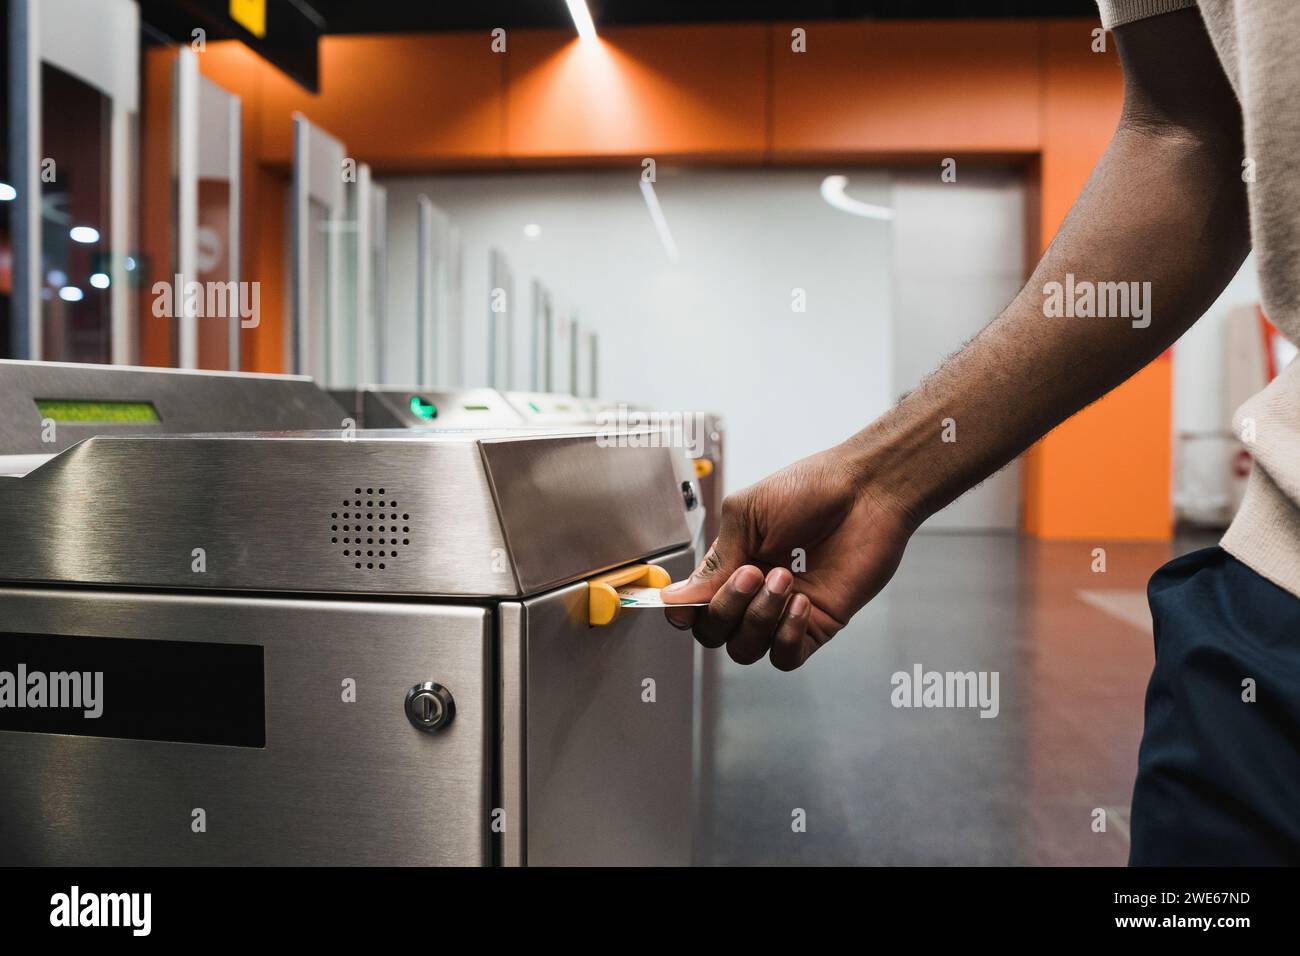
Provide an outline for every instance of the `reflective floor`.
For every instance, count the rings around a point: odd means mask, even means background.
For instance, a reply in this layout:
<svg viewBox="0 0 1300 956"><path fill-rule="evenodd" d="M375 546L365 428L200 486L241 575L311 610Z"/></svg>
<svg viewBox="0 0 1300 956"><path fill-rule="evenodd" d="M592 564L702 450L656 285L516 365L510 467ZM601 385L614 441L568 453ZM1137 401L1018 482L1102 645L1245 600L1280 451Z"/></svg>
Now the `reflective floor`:
<svg viewBox="0 0 1300 956"><path fill-rule="evenodd" d="M1123 865L1127 859L1129 806L1142 723L1143 694L1154 657L1144 587L1153 570L1176 554L1214 543L1212 538L1157 544L1044 543L1006 535L932 535L915 538L893 583L843 632L798 672L782 674L765 662L742 668L720 651L704 669L704 683L718 689L702 714L701 816L696 844L697 862L706 864L993 865ZM902 708L891 704L892 675L917 667L927 672L998 672L998 715L982 719L978 707ZM1104 547L1105 572L1094 571L1097 547Z"/></svg>

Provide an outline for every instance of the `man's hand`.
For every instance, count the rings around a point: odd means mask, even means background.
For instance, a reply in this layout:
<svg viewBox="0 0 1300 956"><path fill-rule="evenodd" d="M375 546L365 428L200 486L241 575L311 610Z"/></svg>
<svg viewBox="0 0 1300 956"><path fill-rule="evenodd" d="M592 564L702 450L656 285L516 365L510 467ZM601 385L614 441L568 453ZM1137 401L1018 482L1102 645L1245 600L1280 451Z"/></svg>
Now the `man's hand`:
<svg viewBox="0 0 1300 956"><path fill-rule="evenodd" d="M914 526L906 514L875 495L859 480L844 448L834 448L798 462L724 500L719 537L691 578L663 590L665 602L709 602L708 607L667 610L668 620L681 629L691 627L700 643L711 648L725 644L732 659L746 665L769 655L773 665L784 671L795 669L846 625L851 616L875 596L894 574Z"/></svg>
<svg viewBox="0 0 1300 956"><path fill-rule="evenodd" d="M889 412L840 446L802 461L726 499L719 538L688 582L663 592L666 602L710 602L706 609L675 609L666 613L677 626L690 626L706 646L726 645L734 660L750 664L768 653L778 669L793 669L833 636L894 574L911 531L923 520L1006 464L1052 427L1117 385L1169 347L1212 304L1250 249L1246 193L1239 169L1243 153L1241 112L1197 10L1189 9L1127 24L1116 32L1125 78L1125 104L1120 126L1071 213L1015 301L963 349ZM1147 281L1155 308L1141 327L1124 316L1071 319L1049 317L1044 305L1048 283L1065 283L1070 275L1091 282ZM960 428L961 441L942 441L941 430L949 420Z"/></svg>

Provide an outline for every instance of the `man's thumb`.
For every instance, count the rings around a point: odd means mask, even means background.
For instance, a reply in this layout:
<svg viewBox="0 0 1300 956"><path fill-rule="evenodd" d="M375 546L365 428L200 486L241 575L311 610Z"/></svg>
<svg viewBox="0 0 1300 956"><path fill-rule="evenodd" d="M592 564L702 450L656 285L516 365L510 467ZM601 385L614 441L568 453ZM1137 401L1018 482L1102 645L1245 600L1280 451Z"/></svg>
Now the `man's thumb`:
<svg viewBox="0 0 1300 956"><path fill-rule="evenodd" d="M720 535L714 542L703 560L686 580L674 583L663 589L662 594L667 603L707 603L740 565L739 561L730 559L731 555L739 554L738 550L723 543L724 536Z"/></svg>

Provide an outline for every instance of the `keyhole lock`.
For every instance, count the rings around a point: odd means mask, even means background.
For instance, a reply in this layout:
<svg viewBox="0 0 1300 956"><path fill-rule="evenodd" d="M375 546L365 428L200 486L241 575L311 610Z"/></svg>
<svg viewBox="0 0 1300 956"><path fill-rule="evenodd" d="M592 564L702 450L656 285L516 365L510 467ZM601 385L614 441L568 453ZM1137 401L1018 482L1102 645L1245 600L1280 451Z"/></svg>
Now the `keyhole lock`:
<svg viewBox="0 0 1300 956"><path fill-rule="evenodd" d="M433 682L426 682L413 686L407 693L405 699L405 712L411 724L419 730L426 732L436 732L450 724L455 715L454 699L449 691L441 685Z"/></svg>

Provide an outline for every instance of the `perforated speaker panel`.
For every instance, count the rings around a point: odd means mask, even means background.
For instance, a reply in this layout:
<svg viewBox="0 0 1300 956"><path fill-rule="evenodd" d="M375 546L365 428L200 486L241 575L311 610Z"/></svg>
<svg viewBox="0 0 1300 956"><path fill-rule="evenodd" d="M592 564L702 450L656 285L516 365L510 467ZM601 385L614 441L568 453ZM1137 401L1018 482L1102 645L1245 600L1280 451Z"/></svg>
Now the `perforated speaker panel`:
<svg viewBox="0 0 1300 956"><path fill-rule="evenodd" d="M399 503L395 496L390 497L386 487L371 485L366 487L355 486L351 496L342 499L342 505L330 514L331 545L339 549L342 555L358 572L386 571L410 544L410 513L399 510Z"/></svg>

